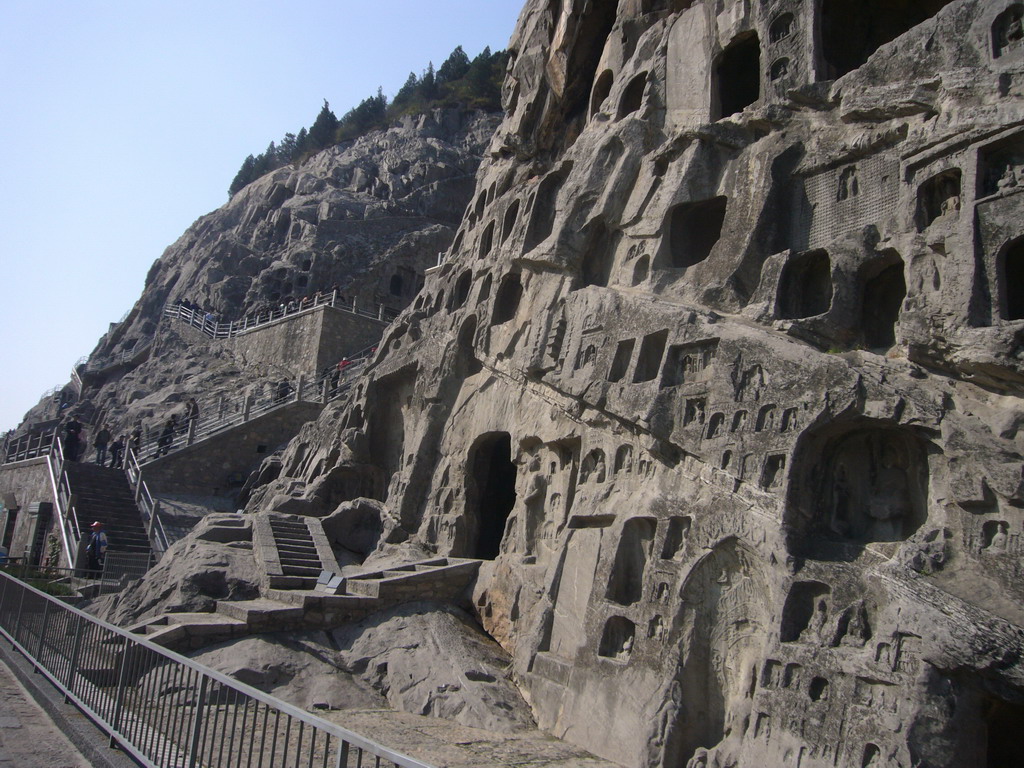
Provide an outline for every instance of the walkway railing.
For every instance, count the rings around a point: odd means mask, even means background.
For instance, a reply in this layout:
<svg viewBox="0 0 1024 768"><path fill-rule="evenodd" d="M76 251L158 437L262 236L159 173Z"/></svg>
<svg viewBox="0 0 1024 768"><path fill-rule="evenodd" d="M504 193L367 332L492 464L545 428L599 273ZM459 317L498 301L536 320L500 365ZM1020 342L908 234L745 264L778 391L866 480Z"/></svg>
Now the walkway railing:
<svg viewBox="0 0 1024 768"><path fill-rule="evenodd" d="M182 419L171 434L164 433L167 426L150 430L141 443L136 462L141 464L178 451L198 441L253 419L268 412L295 402L329 402L343 396L349 392L355 380L360 377L377 346L370 346L353 355L344 367L331 366L310 383L302 375L294 379L258 384L253 391L232 397L205 398L197 401L200 416L194 420Z"/></svg>
<svg viewBox="0 0 1024 768"><path fill-rule="evenodd" d="M155 558L158 561L171 544L160 514L159 500L154 498L142 477L142 471L134 450L129 446L126 452L124 463L125 471L132 489L135 502L140 511Z"/></svg>
<svg viewBox="0 0 1024 768"><path fill-rule="evenodd" d="M355 300L350 304L342 302L336 292L314 297L305 302L292 302L274 309L252 314L242 319L225 323L214 320L211 315L198 309L178 305L166 306L163 315L178 318L212 338L230 338L266 325L286 317L302 314L323 306L328 306L359 316L382 321L389 321L397 317L398 312L380 304L374 312L359 308Z"/></svg>
<svg viewBox="0 0 1024 768"><path fill-rule="evenodd" d="M80 544L80 534L81 528L75 506L75 500L68 482L67 475L64 471L64 458L62 441L57 437L53 442L53 449L47 456L47 464L55 506L55 519L60 530L64 559L70 568L76 567Z"/></svg>
<svg viewBox="0 0 1024 768"><path fill-rule="evenodd" d="M58 436L58 429L56 428L51 431L32 435L26 435L8 442L4 449L2 464L6 464L19 461L23 461L49 455Z"/></svg>
<svg viewBox="0 0 1024 768"><path fill-rule="evenodd" d="M73 608L6 574L0 572L0 632L71 702L84 712L125 751L145 767L224 768L239 766L346 768L357 766L393 766L397 768L432 768L336 725Z"/></svg>

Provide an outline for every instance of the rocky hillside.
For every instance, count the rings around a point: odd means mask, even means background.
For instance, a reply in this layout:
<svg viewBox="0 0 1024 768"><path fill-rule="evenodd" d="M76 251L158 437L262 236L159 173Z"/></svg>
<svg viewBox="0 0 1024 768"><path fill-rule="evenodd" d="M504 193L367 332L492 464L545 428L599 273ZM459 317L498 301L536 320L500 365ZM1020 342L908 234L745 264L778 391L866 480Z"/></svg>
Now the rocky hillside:
<svg viewBox="0 0 1024 768"><path fill-rule="evenodd" d="M151 266L141 298L121 323L112 325L84 365L100 371L128 358L108 376L89 378L73 409L89 420L101 415L115 427L162 418L167 409L197 393L236 392L243 384L283 373L234 359L220 344L161 320L163 309L184 298L226 322L263 308L337 287L344 300L375 311L381 304L394 313L406 306L421 286L424 272L448 248L473 189L475 172L498 122L498 116L451 109L405 119L396 126L323 151L297 167L285 166L246 186L223 207L199 219ZM59 400L47 399L27 414L24 426L58 416Z"/></svg>
<svg viewBox="0 0 1024 768"><path fill-rule="evenodd" d="M323 500L323 485L371 488L408 537L406 544L382 543L368 559L424 551L494 560L476 585L475 602L481 624L514 656L517 681L541 727L627 766L906 766L1011 765L1024 761L1011 724L1024 722L1024 580L1022 576L1024 412L1023 94L1021 6L996 0L902 3L626 0L616 4L529 0L520 18L504 95L506 112L447 260L388 332L359 401L307 429L283 456L284 476L254 493L249 510L273 510L286 495Z"/></svg>

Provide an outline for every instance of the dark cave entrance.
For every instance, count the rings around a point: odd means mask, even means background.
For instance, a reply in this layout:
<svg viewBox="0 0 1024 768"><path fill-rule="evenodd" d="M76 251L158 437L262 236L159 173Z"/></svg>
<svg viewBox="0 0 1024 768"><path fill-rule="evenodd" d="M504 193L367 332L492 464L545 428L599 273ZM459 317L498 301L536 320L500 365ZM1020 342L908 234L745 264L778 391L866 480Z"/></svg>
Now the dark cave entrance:
<svg viewBox="0 0 1024 768"><path fill-rule="evenodd" d="M735 41L723 53L715 69L715 85L714 94L718 107L715 119L721 119L740 112L760 98L760 84L761 80L759 39L755 34L750 34Z"/></svg>
<svg viewBox="0 0 1024 768"><path fill-rule="evenodd" d="M1007 702L1003 700L994 700L990 703L985 721L986 729L986 759L983 764L987 768L1007 768L1024 765L1024 745L1019 736L1020 727L1024 720L1024 705Z"/></svg>
<svg viewBox="0 0 1024 768"><path fill-rule="evenodd" d="M780 319L800 319L820 315L829 311L833 295L830 260L826 251L817 250L793 258L783 268L778 306Z"/></svg>
<svg viewBox="0 0 1024 768"><path fill-rule="evenodd" d="M477 531L474 557L490 560L497 557L505 530L505 525L516 499L515 487L517 471L512 459L511 436L506 431L483 436L471 450L469 460L469 491L467 498L469 509L475 513Z"/></svg>
<svg viewBox="0 0 1024 768"><path fill-rule="evenodd" d="M864 346L869 349L887 349L896 343L896 326L906 293L906 285L904 275L904 265L897 255L894 263L890 263L865 282L862 303L862 325Z"/></svg>
<svg viewBox="0 0 1024 768"><path fill-rule="evenodd" d="M836 79L860 67L881 46L935 15L952 0L822 0L820 19L820 36L825 67L824 79Z"/></svg>
<svg viewBox="0 0 1024 768"><path fill-rule="evenodd" d="M1019 320L1024 319L1024 239L1020 239L1012 244L1006 251L1002 258L1000 281L1002 288L1001 292L1003 297L1003 316L1005 320Z"/></svg>

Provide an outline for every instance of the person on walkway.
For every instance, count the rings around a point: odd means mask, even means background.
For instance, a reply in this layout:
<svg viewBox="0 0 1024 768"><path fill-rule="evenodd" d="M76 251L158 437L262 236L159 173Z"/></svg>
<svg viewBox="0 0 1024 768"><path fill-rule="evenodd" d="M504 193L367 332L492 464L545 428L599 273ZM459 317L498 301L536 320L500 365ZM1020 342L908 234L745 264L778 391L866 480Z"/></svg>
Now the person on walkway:
<svg viewBox="0 0 1024 768"><path fill-rule="evenodd" d="M290 393L291 387L289 383L285 378L278 383L275 400L276 403L281 403L285 401Z"/></svg>
<svg viewBox="0 0 1024 768"><path fill-rule="evenodd" d="M123 454L125 446L125 436L121 435L116 438L110 446L110 467L115 468L121 468L123 461Z"/></svg>
<svg viewBox="0 0 1024 768"><path fill-rule="evenodd" d="M94 446L96 450L96 463L100 466L104 466L106 462L108 445L111 439L111 432L102 424L99 430L94 437Z"/></svg>
<svg viewBox="0 0 1024 768"><path fill-rule="evenodd" d="M155 458L169 453L177 427L177 416L173 413L165 423L158 442L158 448Z"/></svg>
<svg viewBox="0 0 1024 768"><path fill-rule="evenodd" d="M186 408L186 432L194 432L194 430L197 425L200 413L199 407L195 398L193 397L188 400Z"/></svg>
<svg viewBox="0 0 1024 768"><path fill-rule="evenodd" d="M105 557L109 544L109 540L104 528L103 523L96 521L90 525L92 533L87 549L87 554L88 570L95 573L102 573Z"/></svg>
<svg viewBox="0 0 1024 768"><path fill-rule="evenodd" d="M65 458L69 461L77 461L78 459L81 433L83 428L82 424L78 421L77 416L72 416L70 421L65 424L64 429L65 434L64 449Z"/></svg>

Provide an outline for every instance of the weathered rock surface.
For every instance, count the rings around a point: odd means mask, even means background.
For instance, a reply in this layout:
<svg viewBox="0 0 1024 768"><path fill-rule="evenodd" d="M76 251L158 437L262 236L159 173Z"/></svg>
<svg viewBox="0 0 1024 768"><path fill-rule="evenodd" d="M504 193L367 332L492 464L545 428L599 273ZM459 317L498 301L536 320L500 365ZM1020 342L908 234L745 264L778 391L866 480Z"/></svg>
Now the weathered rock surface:
<svg viewBox="0 0 1024 768"><path fill-rule="evenodd" d="M238 515L215 513L203 518L185 538L172 545L158 564L149 571L146 576L120 593L96 600L91 610L102 618L115 624L129 625L167 613L206 612L214 610L217 601L252 599L259 595L260 574L253 556L251 520Z"/></svg>
<svg viewBox="0 0 1024 768"><path fill-rule="evenodd" d="M1021 9L995 0L905 3L776 0L572 2L529 0L513 37L502 122L448 257L388 332L355 402L309 429L285 451L275 492L342 475L331 505L371 495L399 522L409 542L379 547L493 559L474 590L480 622L514 656L514 676L542 728L627 766L956 766L1024 763L1012 726L1024 719L1023 550L1024 238L1024 158ZM248 509L264 508L257 488Z"/></svg>

